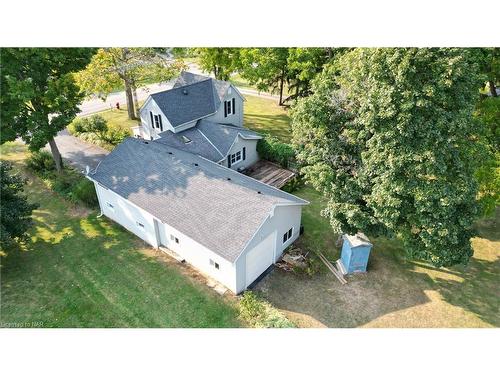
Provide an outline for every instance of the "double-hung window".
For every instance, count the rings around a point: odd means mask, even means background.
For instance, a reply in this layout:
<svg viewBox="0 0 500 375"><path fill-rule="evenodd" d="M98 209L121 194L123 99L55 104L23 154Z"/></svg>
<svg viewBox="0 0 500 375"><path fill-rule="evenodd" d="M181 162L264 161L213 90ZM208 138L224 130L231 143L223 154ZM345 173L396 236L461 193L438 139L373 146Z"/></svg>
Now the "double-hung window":
<svg viewBox="0 0 500 375"><path fill-rule="evenodd" d="M235 98L232 98L232 99L224 101L224 117L228 117L228 115L232 115L236 114L235 107Z"/></svg>
<svg viewBox="0 0 500 375"><path fill-rule="evenodd" d="M242 160L242 152L240 151L235 152L237 153L231 154L231 164L233 165Z"/></svg>
<svg viewBox="0 0 500 375"><path fill-rule="evenodd" d="M162 119L161 115L157 115L150 112L151 124L152 127L157 129L161 131L159 132L163 131Z"/></svg>

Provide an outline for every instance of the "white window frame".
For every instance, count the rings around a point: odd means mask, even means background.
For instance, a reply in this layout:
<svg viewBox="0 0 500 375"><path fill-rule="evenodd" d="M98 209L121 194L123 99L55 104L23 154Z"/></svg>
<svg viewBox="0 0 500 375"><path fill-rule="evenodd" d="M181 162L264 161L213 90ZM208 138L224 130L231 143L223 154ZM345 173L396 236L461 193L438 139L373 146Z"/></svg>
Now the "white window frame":
<svg viewBox="0 0 500 375"><path fill-rule="evenodd" d="M287 243L293 236L293 227L292 227L283 234L283 244Z"/></svg>
<svg viewBox="0 0 500 375"><path fill-rule="evenodd" d="M161 129L160 119L160 115L158 114L153 114L154 124L154 128L157 129Z"/></svg>
<svg viewBox="0 0 500 375"><path fill-rule="evenodd" d="M224 101L225 111L226 116L224 117L228 117L230 115L234 115L236 114L235 107L235 103L236 105L234 98L229 98L231 99L227 100ZM233 104L234 101L234 106Z"/></svg>
<svg viewBox="0 0 500 375"><path fill-rule="evenodd" d="M231 166L236 164L242 161L242 150L240 150L236 152L235 153L230 155L231 159Z"/></svg>

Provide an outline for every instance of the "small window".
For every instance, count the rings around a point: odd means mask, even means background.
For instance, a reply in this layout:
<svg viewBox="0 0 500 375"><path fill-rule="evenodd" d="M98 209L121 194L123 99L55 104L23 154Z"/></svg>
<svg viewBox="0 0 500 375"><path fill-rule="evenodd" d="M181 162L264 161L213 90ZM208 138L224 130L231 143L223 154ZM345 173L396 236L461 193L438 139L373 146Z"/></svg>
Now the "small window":
<svg viewBox="0 0 500 375"><path fill-rule="evenodd" d="M293 228L290 228L283 236L283 243L287 242L292 236L293 232Z"/></svg>
<svg viewBox="0 0 500 375"><path fill-rule="evenodd" d="M243 152L239 151L235 153L230 155L231 160L231 164L235 164L240 161L242 160L242 153Z"/></svg>
<svg viewBox="0 0 500 375"><path fill-rule="evenodd" d="M211 258L210 261L210 265L217 269L219 269L219 264L213 260Z"/></svg>
<svg viewBox="0 0 500 375"><path fill-rule="evenodd" d="M153 115L154 119L154 127L160 130L161 131L163 131L162 120L161 115Z"/></svg>
<svg viewBox="0 0 500 375"><path fill-rule="evenodd" d="M170 237L171 241L173 241L178 244L179 244L179 239L173 235L171 233Z"/></svg>
<svg viewBox="0 0 500 375"><path fill-rule="evenodd" d="M179 240L176 236L175 238L175 242L178 244L179 244Z"/></svg>

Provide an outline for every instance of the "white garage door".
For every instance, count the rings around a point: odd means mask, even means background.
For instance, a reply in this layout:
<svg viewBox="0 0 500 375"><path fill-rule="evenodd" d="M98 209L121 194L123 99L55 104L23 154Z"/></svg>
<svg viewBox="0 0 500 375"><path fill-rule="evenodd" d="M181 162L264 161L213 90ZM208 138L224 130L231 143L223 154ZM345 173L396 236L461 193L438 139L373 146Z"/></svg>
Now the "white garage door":
<svg viewBox="0 0 500 375"><path fill-rule="evenodd" d="M274 232L267 236L264 240L247 253L246 258L246 285L247 287L265 271L273 262L274 249L275 241L275 234Z"/></svg>

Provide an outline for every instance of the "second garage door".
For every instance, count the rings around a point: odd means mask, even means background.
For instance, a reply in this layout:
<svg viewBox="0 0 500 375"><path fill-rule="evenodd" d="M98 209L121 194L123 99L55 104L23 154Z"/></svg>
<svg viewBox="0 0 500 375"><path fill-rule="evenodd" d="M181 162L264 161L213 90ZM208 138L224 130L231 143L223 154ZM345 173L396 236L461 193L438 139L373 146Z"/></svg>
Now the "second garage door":
<svg viewBox="0 0 500 375"><path fill-rule="evenodd" d="M274 253L275 237L275 232L273 232L247 253L246 258L246 288L265 271L273 262Z"/></svg>

